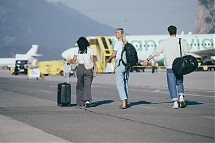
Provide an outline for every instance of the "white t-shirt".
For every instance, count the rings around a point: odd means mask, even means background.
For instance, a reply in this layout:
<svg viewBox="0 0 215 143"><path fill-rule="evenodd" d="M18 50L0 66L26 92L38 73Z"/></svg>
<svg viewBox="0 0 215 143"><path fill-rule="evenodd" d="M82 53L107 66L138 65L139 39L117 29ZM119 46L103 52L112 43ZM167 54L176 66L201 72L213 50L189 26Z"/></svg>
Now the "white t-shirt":
<svg viewBox="0 0 215 143"><path fill-rule="evenodd" d="M122 41L120 40L121 41L117 41L116 40L115 45L113 50L117 52L115 59L118 59L116 60L121 59L121 53L123 49L124 45Z"/></svg>
<svg viewBox="0 0 215 143"><path fill-rule="evenodd" d="M67 67L67 61L63 60L63 63L62 61L64 68Z"/></svg>
<svg viewBox="0 0 215 143"><path fill-rule="evenodd" d="M164 55L164 63L166 67L166 68L170 69L172 68L172 64L175 58L180 57L180 51L179 38L175 37L169 37L169 38L162 42L158 47L152 54L152 56L159 56L162 52ZM182 56L190 54L189 53L188 46L186 42L182 39L181 40L181 44Z"/></svg>
<svg viewBox="0 0 215 143"><path fill-rule="evenodd" d="M81 63L90 63L91 61L91 57L90 59L91 55L94 55L93 49L92 49L88 47L87 50L87 55L86 53L82 54L79 54L79 49L76 49L74 55L77 55L78 62Z"/></svg>

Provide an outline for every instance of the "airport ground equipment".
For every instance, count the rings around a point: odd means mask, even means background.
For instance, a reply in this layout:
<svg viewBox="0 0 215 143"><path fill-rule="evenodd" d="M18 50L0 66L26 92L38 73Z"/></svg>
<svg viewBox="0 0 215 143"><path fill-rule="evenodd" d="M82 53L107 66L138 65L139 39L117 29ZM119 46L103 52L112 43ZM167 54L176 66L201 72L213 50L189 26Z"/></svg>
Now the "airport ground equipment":
<svg viewBox="0 0 215 143"><path fill-rule="evenodd" d="M113 46L112 46L110 37L102 36L100 36L96 37L87 37L89 42L90 42L90 48L92 48L94 52L94 59L96 66L96 70L98 73L103 72L114 72L114 61L113 59L109 65L108 63L108 67L106 61L111 55L113 50Z"/></svg>
<svg viewBox="0 0 215 143"><path fill-rule="evenodd" d="M38 80L40 76L40 69L36 68L38 69L30 69L29 67L28 72L28 79L36 78Z"/></svg>
<svg viewBox="0 0 215 143"><path fill-rule="evenodd" d="M63 83L59 83L58 85L57 96L57 102L58 106L64 107L66 106L70 106L71 100L71 84L69 82L69 74L70 73L66 72L66 79L67 81Z"/></svg>
<svg viewBox="0 0 215 143"><path fill-rule="evenodd" d="M27 74L28 70L28 65L29 61L27 60L16 60L15 63L14 73L12 74L17 75L20 73L22 73Z"/></svg>
<svg viewBox="0 0 215 143"><path fill-rule="evenodd" d="M41 73L42 74L46 76L48 76L50 74L54 74L54 75L58 74L63 75L63 69L64 71L63 62L62 64L63 60L54 60L52 61L40 61L38 65L39 69L40 69ZM74 73L73 72L72 70L68 71L70 72L69 74L70 76ZM68 62L72 59L66 59ZM69 64L69 69L71 69L70 65Z"/></svg>
<svg viewBox="0 0 215 143"><path fill-rule="evenodd" d="M48 76L50 74L59 74L63 73L64 68L63 67L62 60L54 60L52 61L40 61L38 65L39 69L40 69L41 73L42 74L46 76Z"/></svg>

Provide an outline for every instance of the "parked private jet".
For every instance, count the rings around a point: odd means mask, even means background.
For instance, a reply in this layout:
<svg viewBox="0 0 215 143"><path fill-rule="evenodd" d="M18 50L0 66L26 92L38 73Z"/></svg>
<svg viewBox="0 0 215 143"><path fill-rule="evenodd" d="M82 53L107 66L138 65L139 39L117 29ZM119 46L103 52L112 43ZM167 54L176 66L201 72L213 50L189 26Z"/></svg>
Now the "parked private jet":
<svg viewBox="0 0 215 143"><path fill-rule="evenodd" d="M18 60L28 60L30 64L31 63L35 63L37 59L35 57L39 56L43 56L41 54L37 54L38 49L38 45L32 45L32 48L25 54L17 54L16 53L15 58L0 58L0 67L5 67L14 68L15 64L15 61Z"/></svg>

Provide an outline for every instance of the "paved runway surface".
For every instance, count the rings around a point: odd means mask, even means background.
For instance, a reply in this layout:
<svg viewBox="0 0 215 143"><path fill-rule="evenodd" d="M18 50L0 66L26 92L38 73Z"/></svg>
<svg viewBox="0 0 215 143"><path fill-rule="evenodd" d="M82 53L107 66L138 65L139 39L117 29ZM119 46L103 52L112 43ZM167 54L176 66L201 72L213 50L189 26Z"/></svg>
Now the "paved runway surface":
<svg viewBox="0 0 215 143"><path fill-rule="evenodd" d="M100 74L93 80L92 91L93 101L90 108L79 107L75 106L75 88L76 78L70 78L72 85L72 102L71 107L58 107L56 103L56 98L57 84L66 80L61 76L48 76L45 81L32 79L28 81L25 75L14 76L10 75L9 71L0 70L0 142L215 142L215 137L214 86L214 72L196 72L189 75L185 76L185 97L187 108L172 109L172 104L170 101L169 93L167 88L165 72L158 73L153 75L149 72L141 73L131 73L129 81L129 108L122 110L119 109L120 101L115 84L114 74Z"/></svg>

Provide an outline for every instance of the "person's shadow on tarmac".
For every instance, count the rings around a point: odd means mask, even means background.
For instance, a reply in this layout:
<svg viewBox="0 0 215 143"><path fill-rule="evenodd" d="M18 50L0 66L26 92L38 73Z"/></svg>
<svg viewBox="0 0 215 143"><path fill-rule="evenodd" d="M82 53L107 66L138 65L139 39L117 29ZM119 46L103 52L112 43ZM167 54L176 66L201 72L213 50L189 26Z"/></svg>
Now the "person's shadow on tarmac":
<svg viewBox="0 0 215 143"><path fill-rule="evenodd" d="M129 102L127 106L127 108L131 108L133 106L144 104L156 104L169 103L173 103L171 102L165 102L155 103L144 101L139 101L135 102ZM104 101L100 101L92 102L90 105L90 107L95 107L100 106L105 104L109 104L115 101L111 100L102 100ZM189 105L195 105L204 104L202 103L201 103L193 101L186 101L185 99L185 104L186 104L185 108ZM77 106L76 104L70 104L70 107Z"/></svg>
<svg viewBox="0 0 215 143"><path fill-rule="evenodd" d="M112 100L105 100L101 101L91 102L90 107L95 107L106 104L109 104L115 101Z"/></svg>
<svg viewBox="0 0 215 143"><path fill-rule="evenodd" d="M185 104L188 105L197 105L204 104L199 102L194 101L190 101L186 100L188 101L185 100Z"/></svg>
<svg viewBox="0 0 215 143"><path fill-rule="evenodd" d="M127 106L127 108L129 108L133 106L144 104L151 104L151 102L143 101L139 101L135 102L129 102Z"/></svg>
<svg viewBox="0 0 215 143"><path fill-rule="evenodd" d="M173 103L171 102L165 102L155 103L144 101L139 101L135 102L130 102L127 106L127 108L129 108L133 106L144 104L156 104L169 103ZM204 103L201 103L193 101L187 101L189 100L186 101L185 99L185 104L186 104L185 108L190 105L199 105Z"/></svg>

